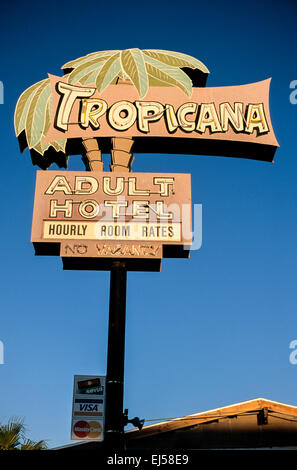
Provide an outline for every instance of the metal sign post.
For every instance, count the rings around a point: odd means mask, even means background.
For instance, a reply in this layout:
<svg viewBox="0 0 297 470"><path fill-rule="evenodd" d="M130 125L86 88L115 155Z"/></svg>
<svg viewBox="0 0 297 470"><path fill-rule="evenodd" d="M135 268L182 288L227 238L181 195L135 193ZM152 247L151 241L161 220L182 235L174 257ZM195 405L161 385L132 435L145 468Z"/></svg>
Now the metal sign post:
<svg viewBox="0 0 297 470"><path fill-rule="evenodd" d="M125 335L126 297L126 290L127 272L125 262L115 261L110 271L110 293L109 316L108 344L107 367L106 390L105 427L105 447L120 450L124 450L124 430L123 407L124 374Z"/></svg>

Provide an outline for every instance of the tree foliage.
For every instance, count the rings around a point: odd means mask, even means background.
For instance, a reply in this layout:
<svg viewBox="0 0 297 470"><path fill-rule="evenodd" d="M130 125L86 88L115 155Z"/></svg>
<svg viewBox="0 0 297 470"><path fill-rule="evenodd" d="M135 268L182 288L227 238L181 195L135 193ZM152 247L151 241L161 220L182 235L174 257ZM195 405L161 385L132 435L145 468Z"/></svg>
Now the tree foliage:
<svg viewBox="0 0 297 470"><path fill-rule="evenodd" d="M0 424L0 450L43 450L47 449L46 441L42 440L35 442L25 437L26 429L24 424L22 420L15 418L11 418L7 424Z"/></svg>

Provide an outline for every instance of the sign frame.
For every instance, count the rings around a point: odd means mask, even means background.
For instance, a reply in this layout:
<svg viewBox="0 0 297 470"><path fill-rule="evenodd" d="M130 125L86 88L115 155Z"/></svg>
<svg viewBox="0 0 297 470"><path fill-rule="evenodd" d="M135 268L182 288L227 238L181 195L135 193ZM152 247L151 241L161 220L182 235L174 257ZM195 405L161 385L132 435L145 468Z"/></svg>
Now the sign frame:
<svg viewBox="0 0 297 470"><path fill-rule="evenodd" d="M126 261L127 271L160 271L162 258L188 258L192 241L191 175L186 173L153 173L87 172L70 171L66 172L37 170L31 239L36 255L61 256L64 270L110 270L115 260ZM98 213L88 214L86 204L90 204L91 211L98 208ZM104 218L102 206L106 206L110 214ZM122 216L114 213L119 209L126 213ZM114 229L114 238L108 229Z"/></svg>

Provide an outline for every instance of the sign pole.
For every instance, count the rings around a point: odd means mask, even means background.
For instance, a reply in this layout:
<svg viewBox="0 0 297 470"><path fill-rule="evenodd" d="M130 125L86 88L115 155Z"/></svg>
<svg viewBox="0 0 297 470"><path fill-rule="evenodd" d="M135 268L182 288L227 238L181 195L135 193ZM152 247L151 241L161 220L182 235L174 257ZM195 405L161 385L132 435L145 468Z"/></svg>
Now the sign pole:
<svg viewBox="0 0 297 470"><path fill-rule="evenodd" d="M124 450L124 430L123 407L124 377L125 334L126 296L127 271L125 262L119 261L115 261L112 266L110 272L110 292L109 315L108 344L106 387L105 429L105 445L106 449L115 450Z"/></svg>

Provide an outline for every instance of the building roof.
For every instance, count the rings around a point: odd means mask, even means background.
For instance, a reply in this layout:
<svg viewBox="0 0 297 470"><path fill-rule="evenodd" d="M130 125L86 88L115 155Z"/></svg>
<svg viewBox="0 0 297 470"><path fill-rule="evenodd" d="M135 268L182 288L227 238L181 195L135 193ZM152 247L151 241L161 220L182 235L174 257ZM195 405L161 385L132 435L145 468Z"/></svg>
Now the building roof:
<svg viewBox="0 0 297 470"><path fill-rule="evenodd" d="M265 407L269 411L278 414L282 414L297 420L297 406L289 405L263 398L254 399L206 411L188 415L183 417L173 419L146 426L140 431L134 429L126 432L128 438L136 439L155 435L161 433L173 431L183 428L196 426L205 423L224 418L237 416L252 412L263 410Z"/></svg>

